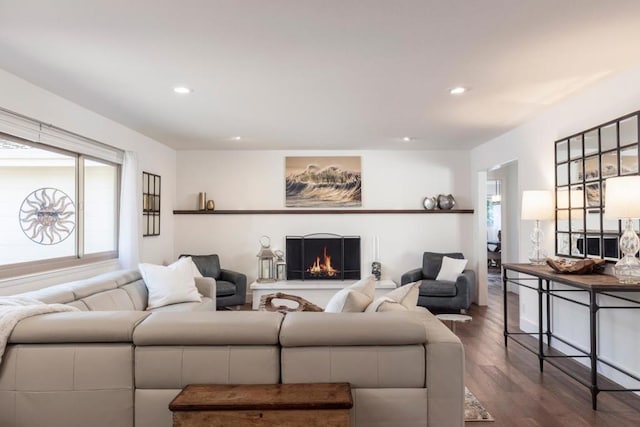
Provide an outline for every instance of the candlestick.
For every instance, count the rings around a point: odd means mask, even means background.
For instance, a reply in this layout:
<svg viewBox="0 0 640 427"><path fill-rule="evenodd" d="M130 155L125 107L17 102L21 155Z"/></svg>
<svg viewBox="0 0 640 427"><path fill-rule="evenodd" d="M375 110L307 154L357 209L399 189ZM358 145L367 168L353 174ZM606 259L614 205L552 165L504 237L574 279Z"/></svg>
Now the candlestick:
<svg viewBox="0 0 640 427"><path fill-rule="evenodd" d="M372 252L373 261L379 261L380 259L379 246L379 238L378 236L374 236L373 239L373 248Z"/></svg>

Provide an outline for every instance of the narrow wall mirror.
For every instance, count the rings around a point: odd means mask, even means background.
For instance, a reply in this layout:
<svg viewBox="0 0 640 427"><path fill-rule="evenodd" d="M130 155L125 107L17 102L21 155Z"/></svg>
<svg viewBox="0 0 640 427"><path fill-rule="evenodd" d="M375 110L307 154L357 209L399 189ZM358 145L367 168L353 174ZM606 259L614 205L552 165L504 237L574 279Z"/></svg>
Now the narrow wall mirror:
<svg viewBox="0 0 640 427"><path fill-rule="evenodd" d="M160 176L146 172L143 172L143 208L142 212L143 216L143 236L156 236L160 235L160 212L161 190L161 185Z"/></svg>

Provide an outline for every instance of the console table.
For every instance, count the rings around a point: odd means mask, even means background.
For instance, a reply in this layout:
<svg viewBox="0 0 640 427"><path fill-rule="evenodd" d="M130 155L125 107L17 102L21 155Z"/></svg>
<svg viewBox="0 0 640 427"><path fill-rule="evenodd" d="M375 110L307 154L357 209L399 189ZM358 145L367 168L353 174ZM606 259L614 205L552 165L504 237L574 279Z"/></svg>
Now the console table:
<svg viewBox="0 0 640 427"><path fill-rule="evenodd" d="M249 287L252 292L252 309L257 310L260 305L260 298L264 295L280 292L299 296L315 304L324 308L333 295L340 290L356 282L355 280L336 281L334 280L286 280L288 281L265 282L262 283L256 282L251 283ZM391 280L381 280L376 282L375 299L394 289L398 286ZM285 300L278 300L278 304L294 307L297 303Z"/></svg>
<svg viewBox="0 0 640 427"><path fill-rule="evenodd" d="M610 292L640 292L640 285L620 284L614 276L602 274L592 274L580 275L555 273L549 266L525 264L503 264L504 341L506 346L510 338L531 352L536 353L539 359L539 368L542 373L545 361L591 390L593 410L597 410L597 397L600 392L640 391L640 388L601 388L598 383L598 363L602 363L639 382L639 377L598 357L597 346L597 315L599 310L608 309L640 309L640 301L613 294ZM585 307L589 309L589 324L590 348L587 352L573 344L553 334L551 323L551 303L553 297ZM507 303L507 283L509 283L536 291L538 295L538 333L510 332L508 328ZM590 381L586 381L554 361L558 358L590 358ZM552 355L544 351L544 336L547 340L547 345L551 348L552 338L567 345L580 354L574 355ZM519 335L537 335L538 349L533 349L513 337ZM600 305L599 296L605 296L634 305ZM572 297L577 293L588 296L588 304ZM554 283L565 285L569 289L559 289L554 287ZM546 315L542 312L546 304Z"/></svg>

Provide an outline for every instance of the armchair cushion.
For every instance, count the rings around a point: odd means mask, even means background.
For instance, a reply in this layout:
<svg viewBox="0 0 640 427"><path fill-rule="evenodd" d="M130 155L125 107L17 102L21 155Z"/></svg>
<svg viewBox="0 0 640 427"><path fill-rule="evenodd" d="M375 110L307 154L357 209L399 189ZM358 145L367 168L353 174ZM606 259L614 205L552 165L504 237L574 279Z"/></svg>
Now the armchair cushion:
<svg viewBox="0 0 640 427"><path fill-rule="evenodd" d="M443 257L447 257L457 259L465 259L462 253L443 253L424 252L423 257L423 264L422 273L424 279L434 280L438 275L441 269Z"/></svg>
<svg viewBox="0 0 640 427"><path fill-rule="evenodd" d="M445 256L442 259L441 268L435 280L455 281L457 278L463 271L467 264L467 260L463 259L456 259Z"/></svg>
<svg viewBox="0 0 640 427"><path fill-rule="evenodd" d="M421 283L419 293L420 296L448 297L455 297L457 293L455 282L451 281L427 280L422 280Z"/></svg>
<svg viewBox="0 0 640 427"><path fill-rule="evenodd" d="M216 282L217 296L230 296L236 294L236 287L233 283L226 281L221 280L217 280Z"/></svg>

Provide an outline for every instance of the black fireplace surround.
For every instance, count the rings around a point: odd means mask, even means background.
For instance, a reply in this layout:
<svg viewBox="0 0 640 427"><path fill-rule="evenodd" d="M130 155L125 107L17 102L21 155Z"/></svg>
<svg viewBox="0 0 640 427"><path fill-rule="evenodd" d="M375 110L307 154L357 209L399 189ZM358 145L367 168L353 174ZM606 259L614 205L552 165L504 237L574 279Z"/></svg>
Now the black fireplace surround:
<svg viewBox="0 0 640 427"><path fill-rule="evenodd" d="M359 236L343 236L335 234L318 233L302 236L286 236L286 263L288 280L359 280L361 275L360 257L361 253Z"/></svg>

